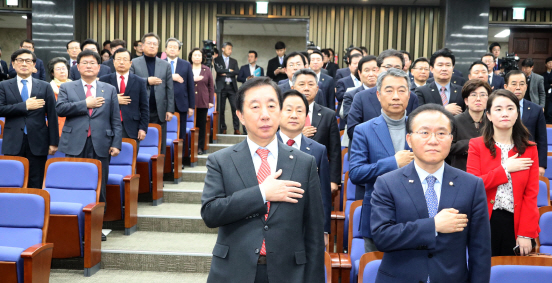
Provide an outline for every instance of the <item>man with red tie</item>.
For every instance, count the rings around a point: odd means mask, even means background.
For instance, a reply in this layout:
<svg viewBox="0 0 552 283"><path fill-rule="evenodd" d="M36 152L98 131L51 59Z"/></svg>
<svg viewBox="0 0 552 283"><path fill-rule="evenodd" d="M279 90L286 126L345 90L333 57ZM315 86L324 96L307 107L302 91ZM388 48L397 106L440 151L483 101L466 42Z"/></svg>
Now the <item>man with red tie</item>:
<svg viewBox="0 0 552 283"><path fill-rule="evenodd" d="M238 282L242 283L273 282L324 282L324 215L320 189L320 185L315 158L294 148L279 142L276 136L280 121L282 101L279 88L269 77L256 77L245 82L238 91L236 104L239 120L247 128L247 139L236 145L209 155L207 163L207 172L202 198L201 215L206 225L211 228L218 228L218 238L212 252L213 256L209 276L207 282Z"/></svg>
<svg viewBox="0 0 552 283"><path fill-rule="evenodd" d="M79 42L76 40L71 40L66 44L67 50L67 52L70 58L69 62L69 66L72 67L72 66L76 66L77 62L77 57L78 55L81 51L80 42Z"/></svg>

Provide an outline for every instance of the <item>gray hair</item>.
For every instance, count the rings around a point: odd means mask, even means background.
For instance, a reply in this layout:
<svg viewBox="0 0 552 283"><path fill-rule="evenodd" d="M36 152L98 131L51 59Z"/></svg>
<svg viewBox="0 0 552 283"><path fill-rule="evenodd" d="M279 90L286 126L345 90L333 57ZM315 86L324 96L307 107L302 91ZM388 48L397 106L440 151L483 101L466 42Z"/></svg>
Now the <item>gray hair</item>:
<svg viewBox="0 0 552 283"><path fill-rule="evenodd" d="M384 79L385 78L389 76L404 78L406 82L407 89L410 93L410 80L408 75L402 70L394 68L391 68L386 71L383 72L378 75L377 84L377 92L381 92L382 83Z"/></svg>
<svg viewBox="0 0 552 283"><path fill-rule="evenodd" d="M295 85L296 80L299 75L309 75L313 76L317 81L317 76L315 72L314 71L310 69L304 68L305 69L300 69L296 71L293 75L292 80L292 85Z"/></svg>
<svg viewBox="0 0 552 283"><path fill-rule="evenodd" d="M179 50L180 50L183 44L176 38L172 37L168 39L167 39L165 47L166 49L170 41L171 42L176 42L178 44Z"/></svg>

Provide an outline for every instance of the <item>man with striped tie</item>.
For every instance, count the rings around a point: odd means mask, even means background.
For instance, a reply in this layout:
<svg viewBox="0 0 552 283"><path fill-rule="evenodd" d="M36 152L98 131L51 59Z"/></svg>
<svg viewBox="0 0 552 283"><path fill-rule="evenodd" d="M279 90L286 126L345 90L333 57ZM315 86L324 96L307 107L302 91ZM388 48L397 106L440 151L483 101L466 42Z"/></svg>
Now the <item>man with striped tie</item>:
<svg viewBox="0 0 552 283"><path fill-rule="evenodd" d="M238 91L236 104L239 120L247 128L247 139L241 143L209 155L207 163L207 172L202 198L201 215L206 225L211 228L218 228L218 238L212 252L213 256L209 276L207 282L238 282L242 283L273 282L324 282L324 213L320 190L320 185L315 158L294 148L279 142L276 136L280 120L282 103L280 90L269 77L256 77L245 82Z"/></svg>

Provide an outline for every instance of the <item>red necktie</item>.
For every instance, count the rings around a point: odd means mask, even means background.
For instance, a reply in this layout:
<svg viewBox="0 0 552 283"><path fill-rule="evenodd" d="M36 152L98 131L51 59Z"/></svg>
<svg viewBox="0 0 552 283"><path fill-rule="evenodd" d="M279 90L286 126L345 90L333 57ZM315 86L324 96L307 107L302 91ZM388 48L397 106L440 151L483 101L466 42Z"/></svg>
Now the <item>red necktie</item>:
<svg viewBox="0 0 552 283"><path fill-rule="evenodd" d="M288 147L289 146L292 146L295 142L293 139L289 139L287 142Z"/></svg>
<svg viewBox="0 0 552 283"><path fill-rule="evenodd" d="M308 114L305 121L305 127L307 127L311 126L310 115Z"/></svg>
<svg viewBox="0 0 552 283"><path fill-rule="evenodd" d="M120 76L121 80L120 86L119 90L121 94L124 94L126 89L126 86L124 80L124 76L122 75ZM120 109L120 113L121 121L123 121L122 111Z"/></svg>
<svg viewBox="0 0 552 283"><path fill-rule="evenodd" d="M91 91L92 85L88 84L86 85L87 87L86 98L91 97L89 96L93 96L92 95ZM93 109L91 108L88 109L89 115L90 117L92 114ZM87 137L90 137L91 135L91 129L89 125L89 129Z"/></svg>
<svg viewBox="0 0 552 283"><path fill-rule="evenodd" d="M266 178L270 175L271 171L270 166L267 160L268 155L270 151L266 149L259 148L256 152L261 158L262 162L257 174L258 182L260 184L262 184ZM266 256L266 253L265 240L263 239L262 247L261 248L260 255ZM267 208L267 212L265 215L265 222L267 219L269 214L270 206L270 202L266 202Z"/></svg>
<svg viewBox="0 0 552 283"><path fill-rule="evenodd" d="M75 66L77 62L75 61L77 60L73 60L72 65L73 66Z"/></svg>

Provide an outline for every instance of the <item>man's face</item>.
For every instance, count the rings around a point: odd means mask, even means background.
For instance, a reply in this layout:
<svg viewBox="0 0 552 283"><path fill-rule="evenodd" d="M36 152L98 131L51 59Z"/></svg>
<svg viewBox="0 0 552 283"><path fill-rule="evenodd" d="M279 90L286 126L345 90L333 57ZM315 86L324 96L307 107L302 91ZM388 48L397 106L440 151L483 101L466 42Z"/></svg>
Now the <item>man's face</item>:
<svg viewBox="0 0 552 283"><path fill-rule="evenodd" d="M435 78L444 81L448 81L451 79L454 66L453 66L451 58L440 56L442 57L437 57L434 63L434 66L430 68Z"/></svg>
<svg viewBox="0 0 552 283"><path fill-rule="evenodd" d="M257 58L254 53L249 53L248 56L248 63L251 64L255 64L257 60Z"/></svg>
<svg viewBox="0 0 552 283"><path fill-rule="evenodd" d="M159 43L156 37L150 36L151 37L146 37L144 41L143 50L144 54L150 57L153 57L157 55L159 46Z"/></svg>
<svg viewBox="0 0 552 283"><path fill-rule="evenodd" d="M224 56L229 57L230 57L232 53L233 47L229 45L228 45L223 48L222 49Z"/></svg>
<svg viewBox="0 0 552 283"><path fill-rule="evenodd" d="M81 77L86 78L93 78L97 77L98 74L100 69L100 66L94 57L95 56L84 56L80 58L80 63L77 64L77 67L81 75Z"/></svg>
<svg viewBox="0 0 552 283"><path fill-rule="evenodd" d="M135 51L138 53L142 53L143 51L143 46L142 42L139 42L137 46L134 47Z"/></svg>
<svg viewBox="0 0 552 283"><path fill-rule="evenodd" d="M488 94L487 90L483 87L479 87L469 94L468 98L464 99L465 104L467 105L471 112L472 111L477 112L481 112L485 110L488 98Z"/></svg>
<svg viewBox="0 0 552 283"><path fill-rule="evenodd" d="M401 70L403 69L403 67L401 59L395 56L389 56L391 57L384 58L382 63L380 67L379 68L379 73L386 71L391 68L395 68Z"/></svg>
<svg viewBox="0 0 552 283"><path fill-rule="evenodd" d="M418 164L433 165L440 165L449 154L452 141L451 128L449 119L444 115L437 111L426 111L417 115L412 123L412 133L407 134L406 139L415 156L415 160ZM429 134L426 138L423 136Z"/></svg>
<svg viewBox="0 0 552 283"><path fill-rule="evenodd" d="M305 124L308 109L306 108L304 103L302 99L295 95L289 95L283 102L283 106L280 121L280 127L282 130L297 133L301 132Z"/></svg>
<svg viewBox="0 0 552 283"><path fill-rule="evenodd" d="M68 46L68 47L67 51L71 59L76 60L77 57L80 52L81 52L80 43L76 42L71 42Z"/></svg>
<svg viewBox="0 0 552 283"><path fill-rule="evenodd" d="M411 73L416 81L423 82L425 83L429 77L429 62L420 61L411 69Z"/></svg>
<svg viewBox="0 0 552 283"><path fill-rule="evenodd" d="M265 145L272 141L279 126L280 116L281 112L276 91L270 85L263 85L246 90L243 105L243 112L235 111L240 121L246 128L249 138L259 145Z"/></svg>
<svg viewBox="0 0 552 283"><path fill-rule="evenodd" d="M20 45L20 49L24 49L29 50L32 52L34 52L34 48L33 44L26 42L25 41L21 47Z"/></svg>
<svg viewBox="0 0 552 283"><path fill-rule="evenodd" d="M323 65L323 58L318 54L313 53L313 54L309 55L311 56L310 68L317 73L320 71ZM357 63L358 65L358 62Z"/></svg>
<svg viewBox="0 0 552 283"><path fill-rule="evenodd" d="M351 72L352 73L356 71L358 67L358 63L362 57L358 57L351 59L351 61L349 67L349 68Z"/></svg>
<svg viewBox="0 0 552 283"><path fill-rule="evenodd" d="M287 64L285 67L285 71L290 81L292 79L293 75L297 70L305 68L302 56L298 55L295 56L287 59Z"/></svg>
<svg viewBox="0 0 552 283"><path fill-rule="evenodd" d="M111 46L110 43L106 43L108 44L104 44L103 49L111 50Z"/></svg>
<svg viewBox="0 0 552 283"><path fill-rule="evenodd" d="M128 52L118 52L114 57L114 65L116 69L119 74L125 74L130 70L132 63L130 56Z"/></svg>
<svg viewBox="0 0 552 283"><path fill-rule="evenodd" d="M373 61L366 62L362 65L362 69L360 70L359 71L359 75L363 84L371 88L375 86L377 82L377 78L379 69L377 66L377 64L376 60L371 60Z"/></svg>
<svg viewBox="0 0 552 283"><path fill-rule="evenodd" d="M324 52L323 54L323 63L325 64L329 62L330 60L329 56L327 56Z"/></svg>
<svg viewBox="0 0 552 283"><path fill-rule="evenodd" d="M310 104L314 101L317 94L319 88L317 83L316 78L310 75L299 75L296 79L295 83L292 87L292 89L294 89L300 92L304 95L305 95L309 104Z"/></svg>
<svg viewBox="0 0 552 283"><path fill-rule="evenodd" d="M410 92L408 86L407 82L405 78L390 76L388 76L383 79L381 87L381 93L379 90L377 93L378 100L379 100L383 111L389 116L394 115L404 114L406 108L408 104Z"/></svg>
<svg viewBox="0 0 552 283"><path fill-rule="evenodd" d="M284 55L286 51L286 49L284 48L282 49L276 49L276 53L278 57L280 57L284 56Z"/></svg>
<svg viewBox="0 0 552 283"><path fill-rule="evenodd" d="M405 63L403 70L403 71L407 72L409 70L411 63L411 61L408 55L409 54L403 54L404 59Z"/></svg>
<svg viewBox="0 0 552 283"><path fill-rule="evenodd" d="M83 46L83 52L84 50L88 50L98 53L100 52L98 51L96 45L92 44L88 44Z"/></svg>
<svg viewBox="0 0 552 283"><path fill-rule="evenodd" d="M122 45L119 45L111 47L110 52L111 50L111 54L114 54L115 51L121 48L123 48L123 47Z"/></svg>
<svg viewBox="0 0 552 283"><path fill-rule="evenodd" d="M526 66L522 66L522 68L521 69L524 74L528 77L531 75L533 68L533 66L530 67Z"/></svg>
<svg viewBox="0 0 552 283"><path fill-rule="evenodd" d="M166 50L167 56L171 58L174 58L178 57L180 51L179 49L179 45L178 43L174 41L170 41L167 45Z"/></svg>
<svg viewBox="0 0 552 283"><path fill-rule="evenodd" d="M496 46L492 48L492 54L496 57L494 58L499 58L501 49L499 46Z"/></svg>
<svg viewBox="0 0 552 283"><path fill-rule="evenodd" d="M545 65L548 70L552 69L552 61L548 61ZM1 56L1 50L0 52L0 58Z"/></svg>
<svg viewBox="0 0 552 283"><path fill-rule="evenodd" d="M486 65L485 65L478 64L473 66L469 74L468 73L468 77L470 80L475 79L486 82L488 82L489 79L487 67Z"/></svg>
<svg viewBox="0 0 552 283"><path fill-rule="evenodd" d="M495 65L495 61L494 61L492 56L484 56L483 58L482 56L482 60L487 66L489 71L490 70L494 70Z"/></svg>
<svg viewBox="0 0 552 283"><path fill-rule="evenodd" d="M33 62L33 56L30 54L20 54L12 63L13 66L17 74L21 77L26 78L31 75L32 75L33 70L35 67L35 62Z"/></svg>
<svg viewBox="0 0 552 283"><path fill-rule="evenodd" d="M510 75L508 83L505 86L505 88L515 94L518 99L520 100L524 98L527 89L526 78L523 74L518 74L514 75Z"/></svg>

